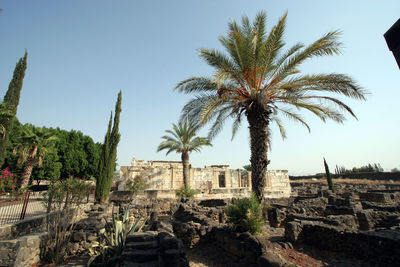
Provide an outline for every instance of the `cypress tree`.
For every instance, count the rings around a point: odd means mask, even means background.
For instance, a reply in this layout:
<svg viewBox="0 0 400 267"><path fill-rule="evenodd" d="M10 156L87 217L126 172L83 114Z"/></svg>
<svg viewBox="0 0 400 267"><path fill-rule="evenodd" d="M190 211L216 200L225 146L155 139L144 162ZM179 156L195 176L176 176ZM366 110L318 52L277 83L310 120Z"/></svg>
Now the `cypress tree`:
<svg viewBox="0 0 400 267"><path fill-rule="evenodd" d="M329 191L330 189L333 193L335 192L332 179L329 169L328 165L325 159L326 158L322 158L324 159L324 164L326 175Z"/></svg>
<svg viewBox="0 0 400 267"><path fill-rule="evenodd" d="M27 66L27 51L25 51L25 56L18 61L14 70L13 77L10 83L2 104L0 115L0 124L2 127L3 133L0 139L0 168L3 164L5 159L6 149L8 143L9 135L13 125L14 118L17 112L17 108L19 103L21 88L22 90L23 80L25 75L25 71Z"/></svg>
<svg viewBox="0 0 400 267"><path fill-rule="evenodd" d="M111 114L106 135L104 141L102 148L101 156L99 164L98 175L96 183L96 189L95 196L97 201L103 203L107 201L109 194L114 173L116 167L117 149L118 144L120 139L119 126L119 121L121 109L121 103L122 93L120 90L118 97L115 108L115 113L113 125L112 124L112 114Z"/></svg>

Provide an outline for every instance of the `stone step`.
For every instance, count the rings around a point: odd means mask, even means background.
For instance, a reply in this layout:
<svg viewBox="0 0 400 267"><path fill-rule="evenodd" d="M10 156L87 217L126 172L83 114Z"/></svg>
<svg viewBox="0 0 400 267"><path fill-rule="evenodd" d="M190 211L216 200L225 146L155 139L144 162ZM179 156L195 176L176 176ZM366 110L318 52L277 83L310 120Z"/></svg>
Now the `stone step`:
<svg viewBox="0 0 400 267"><path fill-rule="evenodd" d="M134 232L136 233L131 233L127 238L127 243L132 242L143 242L152 241L156 240L157 236L158 233L154 231L149 231L144 233L140 233Z"/></svg>
<svg viewBox="0 0 400 267"><path fill-rule="evenodd" d="M136 263L150 262L158 260L158 249L137 250L136 250L126 249L123 252L121 257L124 262L127 261L131 262Z"/></svg>
<svg viewBox="0 0 400 267"><path fill-rule="evenodd" d="M160 266L158 261L153 261L151 262L136 263L128 262L122 262L120 266L123 267L158 267Z"/></svg>
<svg viewBox="0 0 400 267"><path fill-rule="evenodd" d="M136 242L130 242L126 244L126 249L130 249L131 250L136 249L138 250L143 249L141 250L146 249L157 248L158 246L158 241L156 240L152 241Z"/></svg>
<svg viewBox="0 0 400 267"><path fill-rule="evenodd" d="M170 221L171 220L171 216L169 215L159 215L158 218L159 221L163 220Z"/></svg>

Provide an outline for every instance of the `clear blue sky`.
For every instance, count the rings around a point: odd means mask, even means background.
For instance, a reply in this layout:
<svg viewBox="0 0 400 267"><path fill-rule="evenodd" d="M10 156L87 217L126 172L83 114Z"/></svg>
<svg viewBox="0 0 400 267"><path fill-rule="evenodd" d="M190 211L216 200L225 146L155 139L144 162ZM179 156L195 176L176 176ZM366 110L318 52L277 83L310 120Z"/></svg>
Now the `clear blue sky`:
<svg viewBox="0 0 400 267"><path fill-rule="evenodd" d="M209 75L214 71L198 57L197 48L221 48L217 37L226 33L228 21L239 20L244 13L252 19L259 10L267 11L269 29L286 10L288 15L285 39L289 46L299 41L308 44L332 29L342 29L343 54L339 56L310 60L302 69L305 73L322 72L337 72L349 74L371 93L366 102L346 100L358 117L358 121L350 117L343 125L330 122L324 123L308 114L304 114L311 127L311 135L304 127L292 122L286 122L288 138L282 142L277 129L273 129L273 140L270 169L287 169L292 174L323 172L322 157L326 157L332 170L337 163L348 168L373 163L380 163L384 169L400 168L400 121L399 117L400 83L400 71L382 36L400 16L400 0L376 0L332 1L310 0L273 1L217 0L143 1L123 0L115 1L91 0L48 1L36 0L0 0L0 7L4 9L0 17L0 96L5 95L16 61L28 50L28 66L18 112L18 120L41 126L80 130L99 142L103 141L110 112L114 109L117 93L121 89L123 93L120 130L121 140L118 150L118 164L129 165L132 157L145 160L181 160L178 154L157 153L156 149L165 130L178 120L181 109L189 97L172 90L178 82L191 76ZM191 154L191 164L196 167L213 164L227 164L236 169L248 163L250 156L247 125L243 125L236 138L231 142L231 127L228 123L225 129L214 141L214 146Z"/></svg>

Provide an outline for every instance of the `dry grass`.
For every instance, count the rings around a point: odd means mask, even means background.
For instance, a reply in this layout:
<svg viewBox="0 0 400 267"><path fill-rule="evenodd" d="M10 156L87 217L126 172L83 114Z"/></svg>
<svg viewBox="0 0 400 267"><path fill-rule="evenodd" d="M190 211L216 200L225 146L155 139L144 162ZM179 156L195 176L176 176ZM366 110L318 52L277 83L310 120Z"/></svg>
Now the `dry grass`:
<svg viewBox="0 0 400 267"><path fill-rule="evenodd" d="M400 181L386 180L377 180L359 179L339 178L334 178L333 181L335 183L354 184L400 184ZM308 179L292 180L289 182L294 183L318 183L327 184L327 182L326 178L315 178L313 179Z"/></svg>

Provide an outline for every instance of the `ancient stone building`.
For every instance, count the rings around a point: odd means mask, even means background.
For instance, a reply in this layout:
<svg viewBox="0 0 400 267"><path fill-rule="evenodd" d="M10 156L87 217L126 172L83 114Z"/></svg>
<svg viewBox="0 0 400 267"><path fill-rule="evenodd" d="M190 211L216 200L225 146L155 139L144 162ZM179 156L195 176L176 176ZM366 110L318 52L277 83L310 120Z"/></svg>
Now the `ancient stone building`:
<svg viewBox="0 0 400 267"><path fill-rule="evenodd" d="M240 169L229 169L229 165L213 165L202 168L190 168L189 177L189 187L196 190L196 198L226 198L242 196L249 196L251 188L251 173ZM183 178L182 163L179 161L147 161L132 159L131 166L121 166L120 171L120 181L118 185L118 190L125 190L125 185L128 180L133 180L133 178L139 175L143 177L148 185L144 195L162 198L171 198L175 197L175 191L183 186ZM265 197L270 198L289 197L291 192L288 172L285 170L271 170L267 172L267 185L265 189Z"/></svg>

